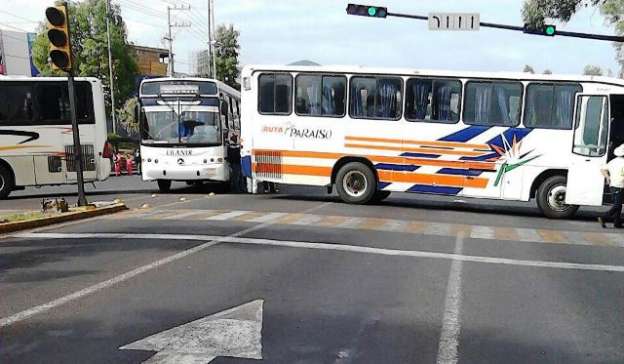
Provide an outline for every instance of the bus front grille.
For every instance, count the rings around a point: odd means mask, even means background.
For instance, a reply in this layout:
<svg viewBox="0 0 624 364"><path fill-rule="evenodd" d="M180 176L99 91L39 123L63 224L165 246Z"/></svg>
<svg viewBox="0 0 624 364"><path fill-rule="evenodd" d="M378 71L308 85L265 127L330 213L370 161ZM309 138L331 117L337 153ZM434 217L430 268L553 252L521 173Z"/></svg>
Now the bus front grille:
<svg viewBox="0 0 624 364"><path fill-rule="evenodd" d="M81 145L81 151L82 165L83 171L95 171L95 160L94 149L93 145ZM66 160L67 172L76 172L76 165L74 153L74 145L65 145L65 156Z"/></svg>
<svg viewBox="0 0 624 364"><path fill-rule="evenodd" d="M256 170L256 174L258 177L274 179L282 179L282 153L277 151L257 151L255 154Z"/></svg>

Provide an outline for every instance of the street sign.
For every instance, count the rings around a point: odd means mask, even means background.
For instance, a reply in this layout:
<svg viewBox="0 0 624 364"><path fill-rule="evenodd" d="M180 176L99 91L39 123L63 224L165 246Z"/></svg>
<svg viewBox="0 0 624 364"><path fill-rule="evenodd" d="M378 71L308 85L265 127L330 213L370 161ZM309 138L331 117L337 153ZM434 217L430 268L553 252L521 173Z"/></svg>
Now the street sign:
<svg viewBox="0 0 624 364"><path fill-rule="evenodd" d="M436 31L478 31L480 27L480 13L429 13L428 20L429 30Z"/></svg>

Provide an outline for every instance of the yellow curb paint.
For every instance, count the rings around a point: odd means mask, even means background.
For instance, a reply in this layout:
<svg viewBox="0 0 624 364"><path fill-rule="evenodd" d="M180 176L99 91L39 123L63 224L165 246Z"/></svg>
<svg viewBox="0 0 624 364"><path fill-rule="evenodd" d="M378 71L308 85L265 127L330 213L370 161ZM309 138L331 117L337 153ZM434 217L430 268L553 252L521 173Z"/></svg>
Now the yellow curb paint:
<svg viewBox="0 0 624 364"><path fill-rule="evenodd" d="M335 227L347 221L348 219L347 217L339 216L322 216L320 221L319 221L317 225L319 226L326 227Z"/></svg>
<svg viewBox="0 0 624 364"><path fill-rule="evenodd" d="M273 223L278 224L282 224L289 225L294 224L299 220L300 220L306 216L305 214L297 213L292 213L278 219Z"/></svg>
<svg viewBox="0 0 624 364"><path fill-rule="evenodd" d="M495 238L498 240L519 240L519 236L514 228L504 227L495 227L494 230Z"/></svg>
<svg viewBox="0 0 624 364"><path fill-rule="evenodd" d="M387 220L386 219L374 218L364 218L362 222L358 225L358 228L361 228L369 230L381 230L381 227L386 224Z"/></svg>
<svg viewBox="0 0 624 364"><path fill-rule="evenodd" d="M564 235L560 232L552 230L541 229L537 229L538 234L541 236L545 243L561 243L566 241L566 239Z"/></svg>
<svg viewBox="0 0 624 364"><path fill-rule="evenodd" d="M426 222L415 221L411 221L407 226L405 230L405 232L409 233L418 234L423 234L428 224L424 223Z"/></svg>
<svg viewBox="0 0 624 364"><path fill-rule="evenodd" d="M581 235L585 238L584 239L588 241L594 245L605 246L614 246L616 245L612 242L611 242L609 238L606 234L602 233L594 233L588 232Z"/></svg>

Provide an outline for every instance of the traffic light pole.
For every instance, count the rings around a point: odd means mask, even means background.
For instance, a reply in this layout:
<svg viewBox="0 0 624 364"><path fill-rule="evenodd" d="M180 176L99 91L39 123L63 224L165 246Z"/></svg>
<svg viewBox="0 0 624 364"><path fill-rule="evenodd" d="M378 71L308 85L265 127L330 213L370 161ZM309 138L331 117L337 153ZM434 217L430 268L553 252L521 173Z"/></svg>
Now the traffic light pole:
<svg viewBox="0 0 624 364"><path fill-rule="evenodd" d="M84 182L82 156L82 151L80 139L79 126L77 119L76 104L74 81L74 60L73 51L71 48L71 30L68 25L67 32L68 42L70 46L69 56L71 60L70 65L71 68L68 71L68 94L70 106L70 112L72 127L73 137L74 167L77 175L78 193L78 206L85 206L88 204L84 189ZM67 2L64 3L66 11L68 24L70 19L69 8Z"/></svg>
<svg viewBox="0 0 624 364"><path fill-rule="evenodd" d="M88 204L85 193L84 188L83 165L79 129L79 125L77 121L76 110L76 104L73 69L68 73L68 88L70 107L71 120L72 124L74 151L74 165L77 176L78 192L78 206L85 206Z"/></svg>
<svg viewBox="0 0 624 364"><path fill-rule="evenodd" d="M615 42L624 42L624 36L618 36L597 34L576 32L555 30L551 36L559 36L579 38L597 40ZM480 22L480 27L484 27L525 32L523 33L538 35L544 35L528 32L524 26L519 26L485 22ZM389 16L404 18L428 21L428 16L399 13L394 13L388 11L385 16L391 17Z"/></svg>

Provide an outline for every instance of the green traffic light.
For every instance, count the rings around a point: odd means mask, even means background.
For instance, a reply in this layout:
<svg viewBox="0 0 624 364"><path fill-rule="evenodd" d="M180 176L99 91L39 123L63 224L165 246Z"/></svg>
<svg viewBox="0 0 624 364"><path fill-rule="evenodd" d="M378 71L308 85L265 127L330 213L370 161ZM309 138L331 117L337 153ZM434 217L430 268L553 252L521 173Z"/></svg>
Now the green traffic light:
<svg viewBox="0 0 624 364"><path fill-rule="evenodd" d="M369 7L368 10L368 14L371 16L375 16L377 13L377 8L375 7Z"/></svg>
<svg viewBox="0 0 624 364"><path fill-rule="evenodd" d="M555 27L553 26L547 26L545 30L545 33L550 36L554 35L556 31Z"/></svg>

